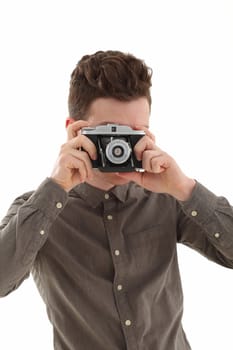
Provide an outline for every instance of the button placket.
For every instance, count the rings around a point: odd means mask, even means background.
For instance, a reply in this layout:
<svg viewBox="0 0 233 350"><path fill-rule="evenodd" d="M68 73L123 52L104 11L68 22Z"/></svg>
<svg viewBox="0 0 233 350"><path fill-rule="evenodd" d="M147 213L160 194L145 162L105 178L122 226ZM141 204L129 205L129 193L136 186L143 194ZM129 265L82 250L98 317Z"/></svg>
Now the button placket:
<svg viewBox="0 0 233 350"><path fill-rule="evenodd" d="M118 247L117 248L116 237L117 239L116 235L112 234L113 225L115 225L114 220L114 215L111 213L114 213L115 205L116 204L112 201L111 200L110 195L107 193L105 193L104 198L105 198L104 205L104 215L106 219L106 225L109 238L109 242L113 253L115 256L115 257L119 257L120 253L120 251ZM112 242L114 241L115 243ZM115 248L114 246L115 244Z"/></svg>
<svg viewBox="0 0 233 350"><path fill-rule="evenodd" d="M103 201L104 210L103 214L106 228L106 232L108 236L110 248L112 255L113 262L115 273L113 285L114 295L123 331L125 333L126 341L128 342L129 333L131 334L130 338L130 342L132 342L134 330L132 326L133 322L132 323L131 312L128 303L127 297L125 293L124 283L125 267L127 263L124 260L123 244L121 236L118 232L117 217L116 205L117 203L115 199L110 196L108 198L107 193L105 193Z"/></svg>
<svg viewBox="0 0 233 350"><path fill-rule="evenodd" d="M119 256L120 254L120 252L117 248L114 252L115 256Z"/></svg>

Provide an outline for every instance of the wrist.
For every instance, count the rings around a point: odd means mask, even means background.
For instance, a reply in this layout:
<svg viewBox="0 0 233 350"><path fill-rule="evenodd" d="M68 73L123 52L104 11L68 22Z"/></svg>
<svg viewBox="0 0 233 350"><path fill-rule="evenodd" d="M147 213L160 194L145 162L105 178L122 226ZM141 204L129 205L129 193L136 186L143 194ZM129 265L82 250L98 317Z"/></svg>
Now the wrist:
<svg viewBox="0 0 233 350"><path fill-rule="evenodd" d="M65 191L68 192L70 191L70 187L69 189L65 184L53 177L49 177L50 179Z"/></svg>
<svg viewBox="0 0 233 350"><path fill-rule="evenodd" d="M189 178L185 178L176 189L175 193L171 195L180 201L185 201L189 200L195 187L196 183L197 182L193 179Z"/></svg>

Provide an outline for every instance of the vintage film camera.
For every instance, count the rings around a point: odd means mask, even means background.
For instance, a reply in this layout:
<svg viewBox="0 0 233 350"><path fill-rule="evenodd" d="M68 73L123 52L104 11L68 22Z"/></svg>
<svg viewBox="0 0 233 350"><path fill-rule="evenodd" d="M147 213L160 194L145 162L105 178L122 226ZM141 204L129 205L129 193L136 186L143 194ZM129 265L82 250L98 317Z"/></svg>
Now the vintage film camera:
<svg viewBox="0 0 233 350"><path fill-rule="evenodd" d="M87 127L82 129L81 133L87 137L95 144L97 151L97 160L91 160L93 168L97 168L104 172L122 172L139 171L143 171L142 166L142 162L137 160L133 150L135 145L146 133L142 130L134 130L129 126L114 124L107 124L105 125L100 125L93 127Z"/></svg>

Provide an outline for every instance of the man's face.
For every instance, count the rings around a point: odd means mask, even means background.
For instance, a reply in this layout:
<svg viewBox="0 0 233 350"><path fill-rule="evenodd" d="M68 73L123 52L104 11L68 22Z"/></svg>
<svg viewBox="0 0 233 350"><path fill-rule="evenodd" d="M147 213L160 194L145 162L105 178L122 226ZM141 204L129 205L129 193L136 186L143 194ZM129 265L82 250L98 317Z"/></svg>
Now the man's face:
<svg viewBox="0 0 233 350"><path fill-rule="evenodd" d="M91 105L89 109L88 116L88 121L94 126L102 124L112 123L124 125L128 125L133 128L140 125L149 128L149 106L148 102L146 98L142 97L132 101L127 102L118 100L111 98L99 98L94 101Z"/></svg>
<svg viewBox="0 0 233 350"><path fill-rule="evenodd" d="M134 129L137 125L137 128L141 126L144 127L149 128L149 115L150 113L149 104L146 98L143 97L129 102L121 101L111 98L99 98L94 101L91 105L88 114L88 120L92 126L96 126L102 124L114 123L116 124L127 125ZM95 169L96 180L104 182L109 183L109 186L114 185L118 185L123 184L128 182L126 179L120 178L114 173L105 173Z"/></svg>

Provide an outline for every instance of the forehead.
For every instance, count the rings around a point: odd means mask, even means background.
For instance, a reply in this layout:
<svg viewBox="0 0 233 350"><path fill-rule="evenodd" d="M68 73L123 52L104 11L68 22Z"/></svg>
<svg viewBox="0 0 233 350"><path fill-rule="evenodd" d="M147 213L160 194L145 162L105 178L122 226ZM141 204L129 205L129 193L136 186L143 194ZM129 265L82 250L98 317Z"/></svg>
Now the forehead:
<svg viewBox="0 0 233 350"><path fill-rule="evenodd" d="M121 101L111 98L99 98L92 102L88 112L87 118L91 123L93 125L97 125L101 124L112 123L123 124L133 126L138 125L142 125L148 127L149 123L149 119L150 111L149 104L146 98L142 97L131 101Z"/></svg>

